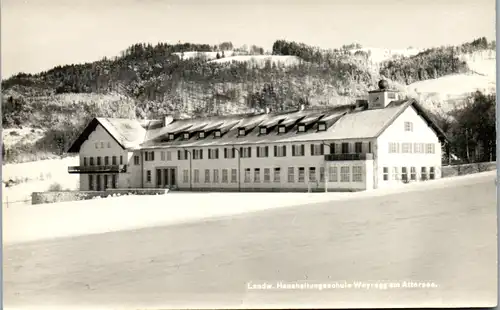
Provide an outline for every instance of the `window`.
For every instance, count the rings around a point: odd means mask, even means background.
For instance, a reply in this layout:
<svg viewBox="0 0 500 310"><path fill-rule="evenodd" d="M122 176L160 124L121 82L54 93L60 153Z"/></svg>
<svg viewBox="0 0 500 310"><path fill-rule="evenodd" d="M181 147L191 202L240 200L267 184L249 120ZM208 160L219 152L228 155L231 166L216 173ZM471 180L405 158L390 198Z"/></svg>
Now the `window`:
<svg viewBox="0 0 500 310"><path fill-rule="evenodd" d="M392 176L392 180L399 180L399 172L398 167L393 167Z"/></svg>
<svg viewBox="0 0 500 310"><path fill-rule="evenodd" d="M236 156L235 157L236 149L234 148L224 148L224 158L235 158Z"/></svg>
<svg viewBox="0 0 500 310"><path fill-rule="evenodd" d="M342 144L342 154L348 154L349 152L349 143L345 142L343 143Z"/></svg>
<svg viewBox="0 0 500 310"><path fill-rule="evenodd" d="M263 146L258 146L256 147L257 153L257 157L268 157L269 153L269 147L267 146L261 147Z"/></svg>
<svg viewBox="0 0 500 310"><path fill-rule="evenodd" d="M237 169L231 169L231 183L236 183L237 181Z"/></svg>
<svg viewBox="0 0 500 310"><path fill-rule="evenodd" d="M298 126L298 132L305 132L305 125L302 124Z"/></svg>
<svg viewBox="0 0 500 310"><path fill-rule="evenodd" d="M389 142L389 153L398 153L399 151L399 143L391 142Z"/></svg>
<svg viewBox="0 0 500 310"><path fill-rule="evenodd" d="M294 183L295 179L294 170L296 169L293 167L289 167L288 170L288 182L290 183Z"/></svg>
<svg viewBox="0 0 500 310"><path fill-rule="evenodd" d="M101 148L104 148L104 142L101 141Z"/></svg>
<svg viewBox="0 0 500 310"><path fill-rule="evenodd" d="M179 150L177 151L178 159L179 160L187 160L189 155L188 150Z"/></svg>
<svg viewBox="0 0 500 310"><path fill-rule="evenodd" d="M111 179L112 185L111 183L112 188L117 188L117 179L115 174L114 174L112 176L111 174Z"/></svg>
<svg viewBox="0 0 500 310"><path fill-rule="evenodd" d="M362 142L355 142L355 153L360 154L362 153Z"/></svg>
<svg viewBox="0 0 500 310"><path fill-rule="evenodd" d="M414 143L414 153L424 153L424 148L425 144L423 143Z"/></svg>
<svg viewBox="0 0 500 310"><path fill-rule="evenodd" d="M146 182L150 183L151 181L151 170L147 170L146 173Z"/></svg>
<svg viewBox="0 0 500 310"><path fill-rule="evenodd" d="M353 166L352 169L352 181L355 182L363 182L362 167L360 166Z"/></svg>
<svg viewBox="0 0 500 310"><path fill-rule="evenodd" d="M112 165L117 165L117 157L116 156L112 156Z"/></svg>
<svg viewBox="0 0 500 310"><path fill-rule="evenodd" d="M171 151L167 151L167 160L170 161L172 160L171 153Z"/></svg>
<svg viewBox="0 0 500 310"><path fill-rule="evenodd" d="M95 148L98 149L98 143L96 141L95 146Z"/></svg>
<svg viewBox="0 0 500 310"><path fill-rule="evenodd" d="M200 173L198 172L201 172L197 169L195 169L194 172L194 183L198 183L200 182L199 178L200 180Z"/></svg>
<svg viewBox="0 0 500 310"><path fill-rule="evenodd" d="M244 181L245 183L249 183L251 179L251 172L250 168L246 168L245 170L245 174Z"/></svg>
<svg viewBox="0 0 500 310"><path fill-rule="evenodd" d="M430 180L434 180L435 178L435 167L430 167L429 170L429 178Z"/></svg>
<svg viewBox="0 0 500 310"><path fill-rule="evenodd" d="M92 157L91 156L89 160L90 162L90 166L93 166L94 164L94 158Z"/></svg>
<svg viewBox="0 0 500 310"><path fill-rule="evenodd" d="M324 182L325 180L325 169L324 167L320 167L320 182Z"/></svg>
<svg viewBox="0 0 500 310"><path fill-rule="evenodd" d="M196 160L203 159L203 150L201 149L194 149L196 150L192 150L193 154L193 159Z"/></svg>
<svg viewBox="0 0 500 310"><path fill-rule="evenodd" d="M213 182L215 183L219 183L219 170L217 169L213 169Z"/></svg>
<svg viewBox="0 0 500 310"><path fill-rule="evenodd" d="M280 182L280 178L281 174L280 169L281 168L278 167L274 168L274 182Z"/></svg>
<svg viewBox="0 0 500 310"><path fill-rule="evenodd" d="M421 167L421 179L423 180L427 180L427 172L426 167Z"/></svg>
<svg viewBox="0 0 500 310"><path fill-rule="evenodd" d="M260 181L260 168L255 168L254 171L254 181L255 183L259 183Z"/></svg>
<svg viewBox="0 0 500 310"><path fill-rule="evenodd" d="M404 130L408 132L412 132L413 130L413 123L411 122L404 122Z"/></svg>
<svg viewBox="0 0 500 310"><path fill-rule="evenodd" d="M431 143L427 143L429 144L426 144L426 153L429 154L434 154L435 152L435 145Z"/></svg>
<svg viewBox="0 0 500 310"><path fill-rule="evenodd" d="M309 170L309 182L315 182L317 181L316 176L316 168L314 167L310 167Z"/></svg>
<svg viewBox="0 0 500 310"><path fill-rule="evenodd" d="M335 148L336 143L330 143L330 154L335 154L336 148L336 146Z"/></svg>
<svg viewBox="0 0 500 310"><path fill-rule="evenodd" d="M340 170L340 182L350 182L350 167L348 166L342 166Z"/></svg>
<svg viewBox="0 0 500 310"><path fill-rule="evenodd" d="M172 133L171 132L168 136L168 139L171 140L175 140L175 135Z"/></svg>
<svg viewBox="0 0 500 310"><path fill-rule="evenodd" d="M241 158L250 158L251 156L251 147L240 147L240 154Z"/></svg>
<svg viewBox="0 0 500 310"><path fill-rule="evenodd" d="M111 148L111 143L109 141L107 144L108 149L109 148Z"/></svg>
<svg viewBox="0 0 500 310"><path fill-rule="evenodd" d="M163 151L161 151L161 160L164 161L165 161L165 152Z"/></svg>
<svg viewBox="0 0 500 310"><path fill-rule="evenodd" d="M266 134L267 134L267 127L260 127L260 131L259 132L261 135Z"/></svg>
<svg viewBox="0 0 500 310"><path fill-rule="evenodd" d="M89 173L88 178L88 187L90 191L94 190L94 188L93 175L90 175Z"/></svg>
<svg viewBox="0 0 500 310"><path fill-rule="evenodd" d="M151 152L145 152L145 161L154 161L154 156L155 152L153 151L149 151Z"/></svg>
<svg viewBox="0 0 500 310"><path fill-rule="evenodd" d="M104 165L107 166L109 165L109 156L105 156L104 159Z"/></svg>
<svg viewBox="0 0 500 310"><path fill-rule="evenodd" d="M274 149L274 156L277 157L286 157L286 147L285 145L281 146L276 146L275 144Z"/></svg>
<svg viewBox="0 0 500 310"><path fill-rule="evenodd" d="M264 182L268 183L269 181L270 183L270 168L264 168Z"/></svg>
<svg viewBox="0 0 500 310"><path fill-rule="evenodd" d="M305 168L303 167L299 167L298 170L298 181L299 183L303 183L305 180Z"/></svg>
<svg viewBox="0 0 500 310"><path fill-rule="evenodd" d="M278 132L281 133L285 133L286 131L286 127L284 126L279 126L278 128Z"/></svg>
<svg viewBox="0 0 500 310"><path fill-rule="evenodd" d="M120 156L120 165L123 165L123 156Z"/></svg>
<svg viewBox="0 0 500 310"><path fill-rule="evenodd" d="M134 165L139 165L140 163L140 159L138 155L134 155Z"/></svg>
<svg viewBox="0 0 500 310"><path fill-rule="evenodd" d="M402 181L404 182L408 181L408 174L407 167L402 167Z"/></svg>
<svg viewBox="0 0 500 310"><path fill-rule="evenodd" d="M383 179L384 181L388 181L389 179L389 168L387 167L383 167Z"/></svg>
<svg viewBox="0 0 500 310"><path fill-rule="evenodd" d="M412 153L412 144L410 143L402 143L402 153Z"/></svg>
<svg viewBox="0 0 500 310"><path fill-rule="evenodd" d="M371 143L372 142L368 142L368 153L371 153L372 152Z"/></svg>
<svg viewBox="0 0 500 310"><path fill-rule="evenodd" d="M208 152L208 158L211 159L218 159L219 157L219 149L209 149Z"/></svg>
<svg viewBox="0 0 500 310"><path fill-rule="evenodd" d="M396 93L392 92L388 92L388 99L396 99Z"/></svg>
<svg viewBox="0 0 500 310"><path fill-rule="evenodd" d="M240 128L238 132L238 135L241 136L245 136L246 134L246 130L244 128Z"/></svg>
<svg viewBox="0 0 500 310"><path fill-rule="evenodd" d="M329 167L329 178L328 176L329 182L338 182L338 171L337 167Z"/></svg>
<svg viewBox="0 0 500 310"><path fill-rule="evenodd" d="M189 133L184 133L184 135L183 136L185 140L188 140L190 137Z"/></svg>
<svg viewBox="0 0 500 310"><path fill-rule="evenodd" d="M299 145L292 145L292 156L304 156L305 154L305 145L303 144Z"/></svg>
<svg viewBox="0 0 500 310"><path fill-rule="evenodd" d="M325 131L326 129L326 124L324 123L319 123L318 126L318 131Z"/></svg>
<svg viewBox="0 0 500 310"><path fill-rule="evenodd" d="M97 157L97 166L100 166L101 164L101 157Z"/></svg>
<svg viewBox="0 0 500 310"><path fill-rule="evenodd" d="M220 130L216 130L214 133L214 137L216 138L220 138L221 136L221 131Z"/></svg>
<svg viewBox="0 0 500 310"><path fill-rule="evenodd" d="M411 180L416 180L416 169L415 167L412 167L410 168Z"/></svg>
<svg viewBox="0 0 500 310"><path fill-rule="evenodd" d="M83 166L87 166L87 157L84 157L83 160Z"/></svg>
<svg viewBox="0 0 500 310"><path fill-rule="evenodd" d="M189 181L189 171L188 169L184 169L183 172L183 181L184 183L188 183Z"/></svg>
<svg viewBox="0 0 500 310"><path fill-rule="evenodd" d="M228 183L228 169L222 169L222 183Z"/></svg>
<svg viewBox="0 0 500 310"><path fill-rule="evenodd" d="M313 156L324 155L324 145L322 144L311 144L310 147L311 156Z"/></svg>
<svg viewBox="0 0 500 310"><path fill-rule="evenodd" d="M201 131L203 132L199 132L199 137L200 139L205 138L205 132Z"/></svg>
<svg viewBox="0 0 500 310"><path fill-rule="evenodd" d="M210 183L210 171L209 169L205 169L205 183Z"/></svg>

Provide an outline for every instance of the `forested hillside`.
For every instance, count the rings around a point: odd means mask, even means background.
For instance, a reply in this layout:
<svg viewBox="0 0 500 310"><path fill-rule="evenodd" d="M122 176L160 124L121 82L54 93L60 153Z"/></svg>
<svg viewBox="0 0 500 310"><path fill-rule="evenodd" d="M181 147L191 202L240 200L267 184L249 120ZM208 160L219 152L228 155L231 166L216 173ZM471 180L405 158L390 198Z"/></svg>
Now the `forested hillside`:
<svg viewBox="0 0 500 310"><path fill-rule="evenodd" d="M459 46L433 48L409 57L401 57L382 62L375 67L370 62L370 52L360 51L360 44L350 44L334 50L326 50L301 43L277 40L269 52L257 46L234 48L231 42L225 42L215 46L206 44L136 44L123 51L119 57L89 63L59 66L47 71L36 74L21 73L2 81L2 120L4 128L30 127L43 132L35 139L14 139L15 143L6 146L7 152L6 160L20 160L22 154L32 153L31 159L38 158L36 154L62 154L84 125L94 116L154 118L173 112L179 116L193 116L236 113L268 107L278 110L294 109L300 105L333 105L349 103L357 98L366 96L366 91L373 88L381 77L389 78L391 84L400 86L427 79L469 71L467 63L460 60L460 54L496 47L494 42L487 42L484 37ZM253 61L229 61L235 56L250 56L270 54L264 64ZM279 62L277 56L295 56L300 61L290 64ZM209 61L209 53L217 58L228 58L226 62ZM197 57L183 57L190 52L199 52Z"/></svg>

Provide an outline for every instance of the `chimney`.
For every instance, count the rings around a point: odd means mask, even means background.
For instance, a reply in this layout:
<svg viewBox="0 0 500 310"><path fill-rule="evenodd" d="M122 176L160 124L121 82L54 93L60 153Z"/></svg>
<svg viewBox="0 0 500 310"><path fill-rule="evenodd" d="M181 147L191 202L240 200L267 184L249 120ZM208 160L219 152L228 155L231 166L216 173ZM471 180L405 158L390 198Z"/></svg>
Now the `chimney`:
<svg viewBox="0 0 500 310"><path fill-rule="evenodd" d="M165 127L173 122L174 118L172 115L166 115L164 118L163 122L163 126Z"/></svg>

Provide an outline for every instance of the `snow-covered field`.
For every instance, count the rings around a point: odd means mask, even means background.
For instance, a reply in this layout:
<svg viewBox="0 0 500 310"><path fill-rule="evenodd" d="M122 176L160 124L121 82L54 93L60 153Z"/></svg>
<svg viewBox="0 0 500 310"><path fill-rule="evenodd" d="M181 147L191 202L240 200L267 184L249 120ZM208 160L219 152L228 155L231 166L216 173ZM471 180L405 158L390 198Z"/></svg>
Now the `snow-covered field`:
<svg viewBox="0 0 500 310"><path fill-rule="evenodd" d="M221 52L206 52L192 51L190 52L178 53L174 53L172 54L176 55L182 59L186 60L198 57L200 57L204 58L208 60L216 59L217 57L217 53L222 54ZM224 56L227 57L234 55L234 51L224 51Z"/></svg>
<svg viewBox="0 0 500 310"><path fill-rule="evenodd" d="M396 56L410 57L415 55L424 50L420 49L413 48L403 49L392 49L380 48L366 47L364 48L351 50L352 55L353 54L358 51L366 52L370 54L369 60L376 64L390 59Z"/></svg>
<svg viewBox="0 0 500 310"><path fill-rule="evenodd" d="M270 63L282 64L286 66L295 65L300 63L301 59L296 56L290 56L268 55L244 55L239 56L226 57L218 59L212 60L210 62L216 63L239 62L247 62L259 65L260 66L264 66L268 60L272 62Z"/></svg>
<svg viewBox="0 0 500 310"><path fill-rule="evenodd" d="M280 208L312 203L384 195L392 193L415 191L427 188L446 187L452 187L459 183L470 182L488 177L493 180L496 170L477 174L405 185L395 188L354 193L181 193L174 193L156 196L128 196L72 202L27 206L21 206L13 208L3 208L4 228L4 243L8 244L43 239L101 233L193 221L216 217L233 215L269 209Z"/></svg>

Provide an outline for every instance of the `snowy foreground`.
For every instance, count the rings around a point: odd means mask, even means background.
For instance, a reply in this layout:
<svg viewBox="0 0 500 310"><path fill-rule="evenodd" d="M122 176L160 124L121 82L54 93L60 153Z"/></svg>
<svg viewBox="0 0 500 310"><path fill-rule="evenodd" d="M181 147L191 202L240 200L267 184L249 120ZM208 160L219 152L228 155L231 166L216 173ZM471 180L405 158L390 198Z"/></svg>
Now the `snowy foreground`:
<svg viewBox="0 0 500 310"><path fill-rule="evenodd" d="M52 238L85 235L187 222L217 217L234 215L263 210L310 204L318 202L346 200L361 197L380 196L403 191L416 191L439 187L452 187L460 183L474 183L474 180L484 180L485 176L493 180L496 170L477 174L404 185L398 188L386 189L354 193L174 193L156 196L130 196L61 203L3 208L4 244L8 244Z"/></svg>

